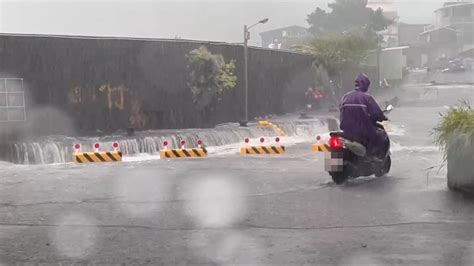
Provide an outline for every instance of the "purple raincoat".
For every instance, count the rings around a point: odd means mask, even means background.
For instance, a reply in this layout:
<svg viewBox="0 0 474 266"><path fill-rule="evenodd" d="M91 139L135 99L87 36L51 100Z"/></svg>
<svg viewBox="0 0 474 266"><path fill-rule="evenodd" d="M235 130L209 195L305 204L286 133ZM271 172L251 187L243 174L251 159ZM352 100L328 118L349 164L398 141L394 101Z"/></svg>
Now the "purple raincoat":
<svg viewBox="0 0 474 266"><path fill-rule="evenodd" d="M375 101L372 96L367 94L370 85L370 81L367 75L363 74L359 74L356 79L356 86L354 90L346 94L342 97L340 109L340 117L341 123L340 127L344 132L345 137L361 143L366 147L369 156L375 156L379 157L384 156L381 154L384 146L384 141L387 136L385 132L381 133L375 125L377 121L382 121L386 120L384 113Z"/></svg>

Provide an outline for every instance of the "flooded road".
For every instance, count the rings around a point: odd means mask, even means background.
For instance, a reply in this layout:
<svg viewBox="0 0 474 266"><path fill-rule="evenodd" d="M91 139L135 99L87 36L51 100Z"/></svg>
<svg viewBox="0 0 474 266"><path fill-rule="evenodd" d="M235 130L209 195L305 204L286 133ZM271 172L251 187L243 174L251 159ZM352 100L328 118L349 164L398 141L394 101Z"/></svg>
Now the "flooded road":
<svg viewBox="0 0 474 266"><path fill-rule="evenodd" d="M434 144L431 132L436 125L440 112L446 112L446 106L457 104L459 99L474 99L472 85L454 88L440 87L416 90L416 98L405 99L390 115L389 133L392 139L393 169L387 177L358 179L341 186L335 186L323 168L323 155L312 153L310 139L287 140L290 145L283 156L242 157L238 153L238 142L210 148L210 158L195 160L155 160L151 157L113 164L79 165L70 164L16 165L3 163L0 179L0 263L10 264L16 262L55 263L78 262L82 263L171 264L199 263L214 264L329 264L340 265L375 264L474 265L474 201L446 189L446 168L440 167L443 163L443 155Z"/></svg>

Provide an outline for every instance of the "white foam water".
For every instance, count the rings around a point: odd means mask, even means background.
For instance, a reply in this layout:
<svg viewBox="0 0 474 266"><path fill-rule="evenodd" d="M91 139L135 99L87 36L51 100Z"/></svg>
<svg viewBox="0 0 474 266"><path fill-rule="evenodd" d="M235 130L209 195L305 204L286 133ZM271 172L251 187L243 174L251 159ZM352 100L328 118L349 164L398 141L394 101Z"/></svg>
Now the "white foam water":
<svg viewBox="0 0 474 266"><path fill-rule="evenodd" d="M92 151L93 143L101 143L101 150L113 150L112 144L118 141L120 151L122 151L124 160L129 162L154 160L159 159L159 152L163 147L163 142L168 140L169 148L179 148L181 139L185 141L187 147L197 147L197 141L201 140L212 155L223 155L237 153L245 138L249 138L255 143L262 136L266 138L269 144L273 142L278 133L273 129L252 124L247 127L240 127L236 124L224 124L211 129L162 130L139 132L134 137L119 136L113 136L82 138L74 138L63 136L51 136L40 138L30 141L15 143L11 145L10 161L19 164L54 164L71 162L71 155L74 151L73 147L75 143L80 143L83 151ZM288 137L280 136L284 145L289 146L299 143L315 140L316 135L320 134L324 139L328 137L326 124L321 119L303 120L274 122L286 133Z"/></svg>
<svg viewBox="0 0 474 266"><path fill-rule="evenodd" d="M399 143L395 142L392 142L391 145L391 151L394 152L408 151L415 152L435 152L439 151L439 147L435 146L403 146Z"/></svg>

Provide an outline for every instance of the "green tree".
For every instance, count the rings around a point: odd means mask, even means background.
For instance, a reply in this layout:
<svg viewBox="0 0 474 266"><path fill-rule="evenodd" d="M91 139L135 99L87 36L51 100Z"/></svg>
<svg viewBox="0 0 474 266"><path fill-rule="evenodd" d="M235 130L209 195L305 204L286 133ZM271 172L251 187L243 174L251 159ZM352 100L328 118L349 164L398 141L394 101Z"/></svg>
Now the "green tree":
<svg viewBox="0 0 474 266"><path fill-rule="evenodd" d="M301 46L294 47L295 51L312 54L315 58L315 62L319 65L322 65L328 72L329 76L334 77L338 75L339 73L352 66L357 66L364 61L369 50L375 48L373 43L357 33L348 33L350 34L314 38L309 44Z"/></svg>
<svg viewBox="0 0 474 266"><path fill-rule="evenodd" d="M381 8L375 11L367 7L367 0L335 0L335 2L327 5L331 11L327 12L319 7L307 17L307 21L310 26L309 31L316 36L323 36L355 32L362 33L363 36L374 41L379 41L376 37L376 32L386 29L392 22L384 17Z"/></svg>
<svg viewBox="0 0 474 266"><path fill-rule="evenodd" d="M194 102L198 108L207 112L206 114L215 108L219 100L222 93L235 87L237 83L237 78L234 73L235 71L235 65L233 61L226 63L223 56L213 54L205 47L204 46L193 50L186 55L188 74L188 85L192 93Z"/></svg>

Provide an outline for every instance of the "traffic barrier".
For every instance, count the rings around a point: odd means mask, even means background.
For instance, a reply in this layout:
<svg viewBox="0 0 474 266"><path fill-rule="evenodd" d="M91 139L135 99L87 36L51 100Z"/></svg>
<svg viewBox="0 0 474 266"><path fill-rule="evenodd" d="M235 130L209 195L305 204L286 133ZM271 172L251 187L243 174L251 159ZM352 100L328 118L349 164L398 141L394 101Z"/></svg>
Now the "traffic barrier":
<svg viewBox="0 0 474 266"><path fill-rule="evenodd" d="M327 144L323 144L320 142L321 138L320 136L317 136L317 143L312 145L312 151L316 153L323 152L327 153L330 152L330 146Z"/></svg>
<svg viewBox="0 0 474 266"><path fill-rule="evenodd" d="M182 158L200 158L207 157L208 152L207 151L203 146L202 140L198 140L198 148L188 149L185 148L185 142L183 139L181 142L181 148L179 149L168 149L168 142L166 141L163 142L164 149L160 151L160 157L161 159Z"/></svg>
<svg viewBox="0 0 474 266"><path fill-rule="evenodd" d="M276 131L278 135L287 137L288 136L286 132L285 132L280 128L276 125L268 121L259 121L259 125L263 127L271 127Z"/></svg>
<svg viewBox="0 0 474 266"><path fill-rule="evenodd" d="M313 152L319 153L320 152L330 152L330 148L329 145L325 144L313 144L312 147Z"/></svg>
<svg viewBox="0 0 474 266"><path fill-rule="evenodd" d="M79 153L74 153L73 155L73 159L75 163L86 163L105 162L113 162L122 161L122 153L120 152L81 152Z"/></svg>
<svg viewBox="0 0 474 266"><path fill-rule="evenodd" d="M284 154L285 152L285 147L280 145L274 145L266 146L262 145L260 146L246 146L241 148L241 154L244 155L263 155L272 154L270 155ZM249 144L249 140L247 137L244 142L248 145ZM259 141L263 144L265 140L264 140L263 136ZM278 144L280 140L277 136L276 140L277 144Z"/></svg>
<svg viewBox="0 0 474 266"><path fill-rule="evenodd" d="M111 162L115 162L122 161L122 153L118 149L118 143L113 143L114 151L108 152L103 152L99 151L101 145L97 143L94 144L94 152L81 152L81 144L75 144L74 149L76 150L73 154L73 162L78 163L88 163Z"/></svg>

